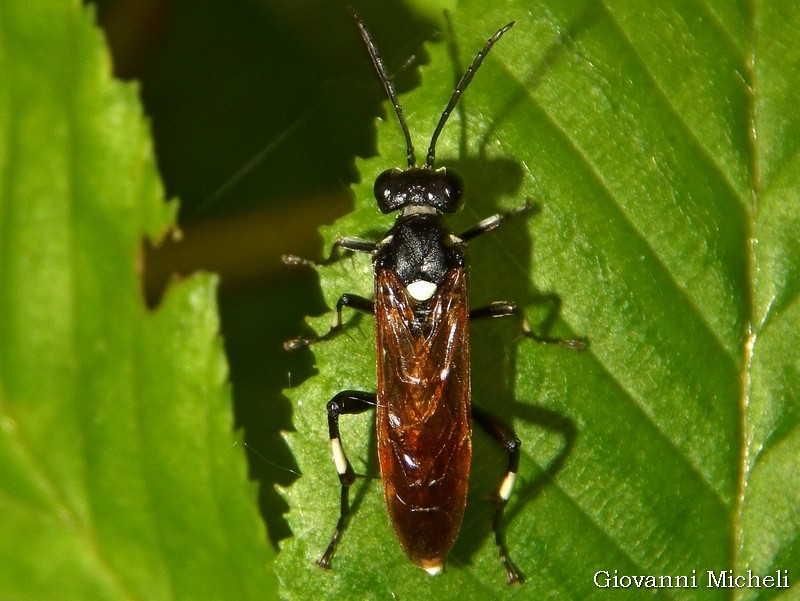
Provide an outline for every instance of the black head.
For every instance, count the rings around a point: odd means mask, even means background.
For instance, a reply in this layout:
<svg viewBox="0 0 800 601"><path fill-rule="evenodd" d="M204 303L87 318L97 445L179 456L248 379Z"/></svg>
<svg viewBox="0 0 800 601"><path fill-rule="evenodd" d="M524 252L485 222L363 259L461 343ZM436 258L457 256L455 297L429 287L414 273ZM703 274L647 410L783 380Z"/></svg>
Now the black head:
<svg viewBox="0 0 800 601"><path fill-rule="evenodd" d="M394 108L406 140L408 169L391 169L383 172L377 179L374 186L374 193L381 212L388 213L409 206L429 207L443 213L457 212L461 205L462 185L460 178L452 172L448 173L443 169L434 169L436 142L449 116L493 45L513 26L514 22L509 23L494 34L479 52L456 86L446 107L443 112L431 138L425 166L417 168L414 148L393 83L378 52L377 48L364 22L353 8L348 7L358 27L375 67Z"/></svg>
<svg viewBox="0 0 800 601"><path fill-rule="evenodd" d="M405 170L396 168L387 170L380 174L374 185L374 193L380 210L385 214L409 206L427 206L443 213L455 213L461 208L462 186L461 179L453 172L448 172L443 168L436 170L426 168L412 167Z"/></svg>

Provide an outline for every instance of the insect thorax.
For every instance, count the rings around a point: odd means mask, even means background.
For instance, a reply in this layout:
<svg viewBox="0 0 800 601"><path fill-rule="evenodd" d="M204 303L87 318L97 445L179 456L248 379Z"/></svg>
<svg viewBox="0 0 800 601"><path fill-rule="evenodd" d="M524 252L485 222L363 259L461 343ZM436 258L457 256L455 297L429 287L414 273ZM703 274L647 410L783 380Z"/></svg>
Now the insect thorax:
<svg viewBox="0 0 800 601"><path fill-rule="evenodd" d="M417 301L424 302L433 296L449 270L465 266L464 243L446 228L438 214L413 214L400 216L380 244L375 257L375 270L390 269L395 272L412 297Z"/></svg>

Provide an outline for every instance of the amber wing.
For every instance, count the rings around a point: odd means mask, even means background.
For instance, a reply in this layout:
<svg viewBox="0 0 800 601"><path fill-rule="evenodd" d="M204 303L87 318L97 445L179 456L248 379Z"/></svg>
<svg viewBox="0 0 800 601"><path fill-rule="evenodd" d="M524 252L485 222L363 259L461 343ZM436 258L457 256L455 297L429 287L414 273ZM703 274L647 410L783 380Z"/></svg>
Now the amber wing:
<svg viewBox="0 0 800 601"><path fill-rule="evenodd" d="M431 300L430 313L415 315L412 301L396 274L390 270L381 270L376 277L376 323L378 356L377 429L378 452L387 508L397 536L405 552L415 564L432 571L441 567L458 534L465 508L471 456L469 329L467 288L467 275L464 269L453 269L448 272Z"/></svg>

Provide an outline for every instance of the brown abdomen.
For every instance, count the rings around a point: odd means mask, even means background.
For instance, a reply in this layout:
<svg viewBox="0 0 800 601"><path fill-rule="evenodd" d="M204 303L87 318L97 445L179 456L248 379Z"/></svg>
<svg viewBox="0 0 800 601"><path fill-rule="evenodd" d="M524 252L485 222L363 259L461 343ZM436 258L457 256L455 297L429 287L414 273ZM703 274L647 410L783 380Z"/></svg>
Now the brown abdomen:
<svg viewBox="0 0 800 601"><path fill-rule="evenodd" d="M394 272L382 269L376 276L376 321L378 360L378 403L376 420L379 460L388 512L401 546L414 563L434 573L441 568L457 537L465 510L471 456L470 385L468 330L467 278L464 269L453 269L448 272L431 300L430 314L419 318L413 312L414 303Z"/></svg>

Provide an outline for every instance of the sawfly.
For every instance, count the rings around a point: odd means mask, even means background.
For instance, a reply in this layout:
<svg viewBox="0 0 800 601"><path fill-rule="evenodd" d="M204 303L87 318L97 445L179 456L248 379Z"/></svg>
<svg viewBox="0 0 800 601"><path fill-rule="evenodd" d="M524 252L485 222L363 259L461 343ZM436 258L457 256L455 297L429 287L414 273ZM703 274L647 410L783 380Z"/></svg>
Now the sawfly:
<svg viewBox="0 0 800 601"><path fill-rule="evenodd" d="M340 513L332 539L317 564L327 569L350 516L349 490L356 476L342 446L339 430L339 417L375 409L378 455L386 505L397 539L411 561L433 575L443 572L445 559L455 543L465 511L472 452L472 420L505 448L508 455L507 469L497 490L493 533L509 584L520 582L520 575L509 557L501 532L501 515L513 489L519 462L521 441L507 425L471 403L469 328L471 321L482 318L516 317L525 336L581 350L585 341L552 339L535 335L517 305L506 300L469 310L466 246L470 240L499 226L506 219L527 213L533 208L530 202L515 210L490 216L457 236L444 222L443 215L457 212L462 204L462 183L457 174L435 166L435 145L445 123L492 47L515 23L508 23L488 39L456 86L432 135L425 164L417 167L414 147L394 86L373 39L360 15L349 9L400 124L407 146L407 168L384 170L373 186L379 210L385 214L398 212L394 224L378 242L349 236L335 241L330 260L334 260L337 249L371 253L374 269L374 299L344 293L338 300L329 332L318 338L297 337L284 343L288 351L332 337L342 330L342 311L346 307L374 315L376 324L377 392L346 390L335 395L327 404L328 426L334 464L340 480ZM290 255L284 259L289 264L309 262Z"/></svg>

